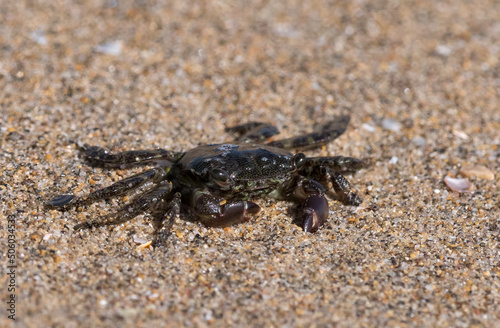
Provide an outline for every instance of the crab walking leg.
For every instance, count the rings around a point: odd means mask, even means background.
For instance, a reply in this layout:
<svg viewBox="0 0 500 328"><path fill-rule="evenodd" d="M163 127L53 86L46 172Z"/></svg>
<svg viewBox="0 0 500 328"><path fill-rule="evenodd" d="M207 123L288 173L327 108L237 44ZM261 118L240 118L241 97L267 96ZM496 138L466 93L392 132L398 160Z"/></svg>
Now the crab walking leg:
<svg viewBox="0 0 500 328"><path fill-rule="evenodd" d="M331 157L307 157L301 171L305 171L307 176L317 170L318 167L328 167L328 169L332 171L343 172L355 172L359 170L368 166L367 162L357 158L340 156L335 156Z"/></svg>
<svg viewBox="0 0 500 328"><path fill-rule="evenodd" d="M192 195L191 205L195 215L198 216L202 223L210 227L225 227L248 221L251 215L259 214L260 206L253 202L243 200L224 203L223 199L212 195L212 194L206 191L199 190L195 190Z"/></svg>
<svg viewBox="0 0 500 328"><path fill-rule="evenodd" d="M331 182L339 201L346 205L350 205L357 206L363 202L358 195L356 188L338 171L335 169L338 168L343 169L347 172L353 172L358 168L358 164L355 164L349 168L348 166L341 167L331 164L333 162L325 161L321 158L309 158L306 160L314 160L321 159L321 161L317 161L315 165L310 166L300 172L302 174L310 178L321 182L325 188L328 188L328 182ZM342 159L348 159L348 163L350 161L350 157L345 157Z"/></svg>
<svg viewBox="0 0 500 328"><path fill-rule="evenodd" d="M163 160L173 162L179 159L184 153L160 149L146 150L126 151L113 154L106 149L95 146L84 145L81 149L85 152L84 157L92 164L97 166L112 167L118 167L130 165L142 165L149 162Z"/></svg>
<svg viewBox="0 0 500 328"><path fill-rule="evenodd" d="M171 197L166 197L168 204L165 209L161 208L152 213L153 218L152 222L154 227L154 237L152 245L153 247L157 247L165 244L172 231L172 227L174 223L176 218L180 214L181 198L181 194L177 191L169 201L168 199Z"/></svg>
<svg viewBox="0 0 500 328"><path fill-rule="evenodd" d="M268 143L267 145L279 148L290 149L306 149L319 147L332 141L345 132L350 120L350 116L337 116L335 119L322 126L319 130L302 136L279 140Z"/></svg>
<svg viewBox="0 0 500 328"><path fill-rule="evenodd" d="M159 208L164 208L167 194L172 190L170 183L166 182L155 187L122 208L117 212L96 220L90 220L86 222L78 224L73 229L76 230L88 229L93 227L97 227L111 225L117 225L128 221L145 212L157 210Z"/></svg>
<svg viewBox="0 0 500 328"><path fill-rule="evenodd" d="M235 141L240 142L246 142L261 143L267 140L273 136L280 133L278 129L274 126L270 124L266 123L258 122L250 122L245 124L240 125L226 128L225 131L230 133L234 133L239 135Z"/></svg>
<svg viewBox="0 0 500 328"><path fill-rule="evenodd" d="M126 194L138 188L148 182L158 182L164 179L166 173L164 169L160 168L154 168L137 174L118 181L107 187L95 191L83 197L78 197L74 195L60 195L46 202L47 206L55 207L72 206L88 204L104 199L108 199L114 197Z"/></svg>
<svg viewBox="0 0 500 328"><path fill-rule="evenodd" d="M357 194L357 190L354 187L343 175L335 171L330 174L333 187L339 199L343 204L357 206L363 202Z"/></svg>

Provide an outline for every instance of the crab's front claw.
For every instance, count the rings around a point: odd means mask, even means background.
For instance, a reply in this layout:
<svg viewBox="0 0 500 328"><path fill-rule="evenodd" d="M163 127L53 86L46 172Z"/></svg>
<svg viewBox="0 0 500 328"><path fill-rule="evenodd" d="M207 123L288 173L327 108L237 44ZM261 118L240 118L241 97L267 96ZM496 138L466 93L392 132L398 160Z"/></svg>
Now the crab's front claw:
<svg viewBox="0 0 500 328"><path fill-rule="evenodd" d="M217 219L213 221L214 226L224 227L248 221L252 215L257 215L260 211L260 206L254 202L248 201L237 201L235 202L226 204L221 208L221 212Z"/></svg>
<svg viewBox="0 0 500 328"><path fill-rule="evenodd" d="M320 226L325 222L328 216L329 209L328 208L328 202L324 196L314 194L308 196L305 201L303 207L303 228L305 232L313 232L317 231Z"/></svg>
<svg viewBox="0 0 500 328"><path fill-rule="evenodd" d="M241 200L239 201L226 202L220 198L212 195L206 191L198 191L194 193L193 202L193 208L194 212L205 225L211 227L225 227L248 221L252 215L258 214L260 210L260 206L254 202Z"/></svg>

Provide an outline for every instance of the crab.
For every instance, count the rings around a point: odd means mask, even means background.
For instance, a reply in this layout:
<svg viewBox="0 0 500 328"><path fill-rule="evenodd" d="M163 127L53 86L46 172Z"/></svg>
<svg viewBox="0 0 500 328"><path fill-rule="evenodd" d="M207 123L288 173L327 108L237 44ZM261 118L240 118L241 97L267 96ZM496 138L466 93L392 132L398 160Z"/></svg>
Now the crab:
<svg viewBox="0 0 500 328"><path fill-rule="evenodd" d="M302 228L306 232L315 232L327 219L329 212L328 202L325 196L331 184L338 200L345 205L358 206L362 202L356 190L343 174L357 171L367 165L366 161L350 157L339 156L329 157L308 157L303 153L292 154L289 149L309 149L325 145L344 133L350 120L349 116L341 115L336 117L311 133L296 137L268 142L270 138L280 132L276 127L268 123L252 122L228 128L225 131L237 136L231 143L202 145L184 152L161 149L128 151L113 153L100 147L85 145L80 147L87 162L95 166L118 168L156 164L154 167L81 197L67 194L61 195L47 201L47 206L64 210L75 206L86 205L97 201L130 194L142 186L146 190L116 212L97 219L77 224L73 230L79 230L124 223L143 213L151 214L154 230L153 246L159 246L166 241L176 218L182 213L188 220L200 222L209 227L225 227L244 222L259 213L261 207L253 200L266 197L289 201L299 205Z"/></svg>

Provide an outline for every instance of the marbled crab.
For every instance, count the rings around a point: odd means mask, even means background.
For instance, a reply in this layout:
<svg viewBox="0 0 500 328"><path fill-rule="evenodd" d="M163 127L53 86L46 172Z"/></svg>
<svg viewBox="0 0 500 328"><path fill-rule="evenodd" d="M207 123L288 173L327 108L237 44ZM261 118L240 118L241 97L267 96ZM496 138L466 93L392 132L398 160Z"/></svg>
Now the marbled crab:
<svg viewBox="0 0 500 328"><path fill-rule="evenodd" d="M88 204L97 201L131 193L141 186L149 186L144 192L116 212L99 219L78 224L73 228L77 230L124 223L143 213L151 214L154 230L154 246L163 243L169 235L176 217L182 212L189 219L200 222L210 227L223 227L247 221L260 211L260 206L250 200L261 197L270 197L299 204L302 226L305 232L315 232L327 219L329 211L325 192L331 183L338 199L344 204L358 206L361 201L355 189L342 173L355 172L367 164L359 159L341 156L327 157L306 157L303 153L291 154L288 149L308 149L323 145L335 139L344 132L350 120L349 116L336 116L333 120L323 125L314 132L298 137L266 142L271 137L279 133L276 127L266 123L252 122L228 128L227 132L237 135L233 143L203 145L185 152L179 152L161 149L128 151L113 154L103 148L86 145L82 147L84 158L91 164L96 166L120 168L139 165L156 164L154 168L129 177L82 197L71 195L60 195L45 203L51 207L66 209L71 206Z"/></svg>

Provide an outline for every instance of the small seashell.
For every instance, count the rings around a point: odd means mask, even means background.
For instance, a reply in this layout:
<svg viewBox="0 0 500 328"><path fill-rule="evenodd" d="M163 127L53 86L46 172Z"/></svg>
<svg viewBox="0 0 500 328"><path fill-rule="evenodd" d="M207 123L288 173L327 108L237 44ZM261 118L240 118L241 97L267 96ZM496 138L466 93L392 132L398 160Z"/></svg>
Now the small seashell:
<svg viewBox="0 0 500 328"><path fill-rule="evenodd" d="M473 192L475 188L473 184L467 179L452 178L448 176L447 175L444 179L445 184L452 190L458 192Z"/></svg>
<svg viewBox="0 0 500 328"><path fill-rule="evenodd" d="M476 165L474 166L465 166L460 170L460 174L466 177L476 177L482 179L490 180L494 180L494 173L490 170L484 166L480 165Z"/></svg>

